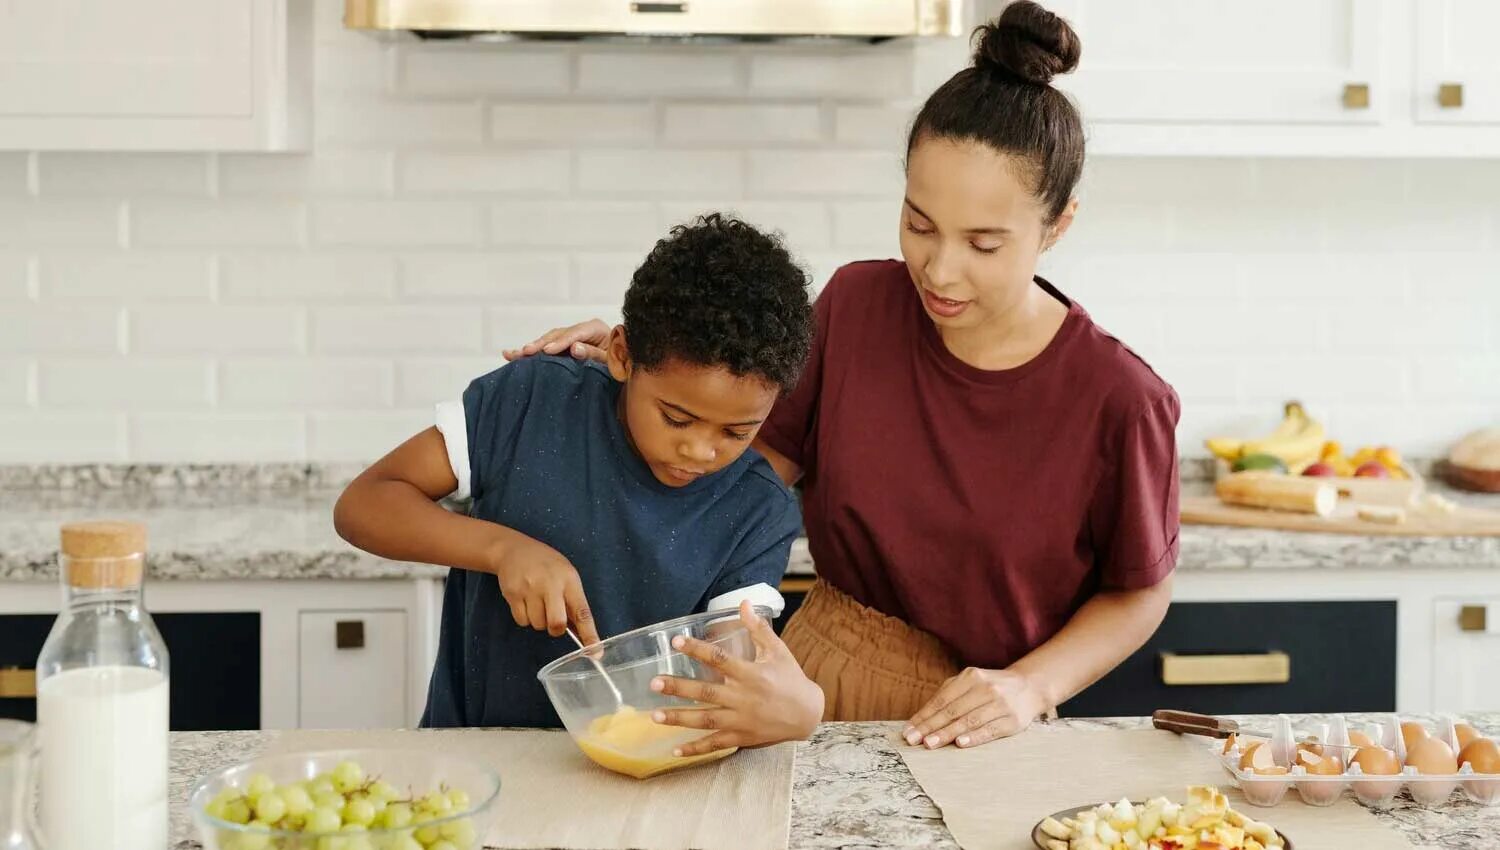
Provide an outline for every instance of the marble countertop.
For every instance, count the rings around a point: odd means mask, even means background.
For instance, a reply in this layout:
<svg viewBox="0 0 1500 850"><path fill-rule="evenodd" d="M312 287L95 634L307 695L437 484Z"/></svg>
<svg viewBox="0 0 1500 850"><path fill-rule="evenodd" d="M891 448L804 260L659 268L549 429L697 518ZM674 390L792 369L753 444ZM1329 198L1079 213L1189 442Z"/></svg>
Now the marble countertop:
<svg viewBox="0 0 1500 850"><path fill-rule="evenodd" d="M896 724L824 724L810 741L799 745L792 801L790 848L797 850L864 850L868 848L928 848L958 850L939 812L908 771L890 738ZM1390 808L1376 811L1382 821L1404 834L1415 850L1486 850L1495 846L1495 836L1500 833L1500 807L1482 807L1455 796L1445 805L1429 808L1418 806L1403 793ZM172 841L174 850L191 850L198 847L185 803L194 782L205 773L255 757L275 736L275 732L208 732L172 734ZM1098 720L1064 720L1052 722L1072 729L1141 728L1150 725L1145 718ZM1467 718L1484 734L1500 735L1500 712ZM1309 718L1294 717L1294 723Z"/></svg>
<svg viewBox="0 0 1500 850"><path fill-rule="evenodd" d="M151 578L158 580L325 579L404 579L442 576L444 570L427 565L393 562L358 551L339 538L332 527L332 507L348 471L290 465L278 467L217 468L129 467L124 472L86 468L22 473L0 467L0 580L54 581L58 525L69 520L107 518L142 520L148 525ZM1500 537L1421 538L1303 533L1187 525L1181 530L1179 570L1302 569L1404 569L1467 567L1500 568ZM788 575L812 575L813 563L804 539L794 546ZM1466 503L1500 509L1500 496L1463 496Z"/></svg>

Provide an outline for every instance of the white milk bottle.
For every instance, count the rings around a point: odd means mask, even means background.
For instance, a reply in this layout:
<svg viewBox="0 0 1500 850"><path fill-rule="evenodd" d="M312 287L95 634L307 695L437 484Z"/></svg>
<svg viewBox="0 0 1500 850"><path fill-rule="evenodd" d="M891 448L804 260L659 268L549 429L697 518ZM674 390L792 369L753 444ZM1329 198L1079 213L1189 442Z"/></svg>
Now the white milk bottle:
<svg viewBox="0 0 1500 850"><path fill-rule="evenodd" d="M145 528L136 523L92 522L66 525L62 528L60 564L64 606L46 641L36 665L40 787L40 831L48 850L162 850L168 843L168 653L143 603Z"/></svg>

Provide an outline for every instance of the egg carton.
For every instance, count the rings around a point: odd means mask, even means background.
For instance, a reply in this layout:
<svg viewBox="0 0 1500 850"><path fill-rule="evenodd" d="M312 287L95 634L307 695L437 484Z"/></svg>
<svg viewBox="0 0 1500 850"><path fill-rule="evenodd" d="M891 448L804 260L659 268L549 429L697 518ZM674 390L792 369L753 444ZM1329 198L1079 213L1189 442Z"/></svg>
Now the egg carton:
<svg viewBox="0 0 1500 850"><path fill-rule="evenodd" d="M1500 773L1478 773L1465 761L1456 773L1426 774L1407 764L1407 753L1399 717L1392 714L1376 725L1357 729L1378 745L1394 752L1402 771L1393 775L1366 775L1359 764L1351 762L1355 749L1342 749L1350 744L1349 724L1344 716L1334 716L1331 722L1304 727L1321 742L1339 746L1326 748L1325 755L1341 756L1345 764L1343 773L1336 775L1312 774L1297 759L1298 740L1288 716L1278 716L1268 746L1276 769L1285 769L1285 773L1263 774L1239 767L1248 743L1237 739L1232 745L1215 742L1221 764L1251 805L1266 807L1278 805L1293 786L1304 803L1314 806L1331 806L1349 790L1365 805L1387 807L1404 788L1419 805L1436 806L1446 803L1459 788L1468 799L1485 806L1500 804ZM1445 717L1430 736L1443 741L1457 755L1456 718Z"/></svg>

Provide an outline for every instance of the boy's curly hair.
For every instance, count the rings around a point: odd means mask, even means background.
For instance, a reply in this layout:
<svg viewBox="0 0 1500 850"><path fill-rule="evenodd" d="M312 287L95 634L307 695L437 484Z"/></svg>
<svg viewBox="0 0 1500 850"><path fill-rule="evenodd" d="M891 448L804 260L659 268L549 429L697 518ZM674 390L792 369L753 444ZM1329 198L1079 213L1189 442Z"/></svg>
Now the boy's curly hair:
<svg viewBox="0 0 1500 850"><path fill-rule="evenodd" d="M647 370L673 358L697 365L724 367L737 376L756 376L786 392L795 385L809 352L814 323L808 292L809 280L777 236L768 235L735 217L712 213L675 227L656 245L634 274L624 299L623 314L626 339L633 361Z"/></svg>

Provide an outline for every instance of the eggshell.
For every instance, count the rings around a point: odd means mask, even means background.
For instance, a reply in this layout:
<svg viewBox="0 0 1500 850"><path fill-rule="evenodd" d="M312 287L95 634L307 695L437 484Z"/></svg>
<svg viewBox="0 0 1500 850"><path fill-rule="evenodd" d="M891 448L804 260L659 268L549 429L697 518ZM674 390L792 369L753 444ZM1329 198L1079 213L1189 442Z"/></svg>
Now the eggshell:
<svg viewBox="0 0 1500 850"><path fill-rule="evenodd" d="M1273 755L1269 746L1260 742L1256 742L1249 745L1241 757L1239 766L1241 770L1252 770L1256 772L1275 766Z"/></svg>
<svg viewBox="0 0 1500 850"><path fill-rule="evenodd" d="M1342 762L1339 758L1320 756L1305 751L1299 755L1299 761L1310 775L1329 776L1341 775L1344 771Z"/></svg>
<svg viewBox="0 0 1500 850"><path fill-rule="evenodd" d="M1456 773L1458 769L1458 761L1451 748L1443 740L1427 737L1412 742L1408 746L1407 765L1413 767L1420 773L1426 775L1444 775Z"/></svg>
<svg viewBox="0 0 1500 850"><path fill-rule="evenodd" d="M1238 737L1236 733L1230 733L1225 740L1221 753L1223 755L1228 755L1233 749L1237 743Z"/></svg>
<svg viewBox="0 0 1500 850"><path fill-rule="evenodd" d="M1407 721L1400 724L1401 733L1408 756L1408 764L1410 760L1410 754L1416 741L1429 737L1429 731L1424 725L1411 721Z"/></svg>
<svg viewBox="0 0 1500 850"><path fill-rule="evenodd" d="M1379 747L1365 747L1358 750L1354 756L1353 763L1358 764L1365 775L1395 775L1401 772L1401 765L1395 754L1389 750Z"/></svg>
<svg viewBox="0 0 1500 850"><path fill-rule="evenodd" d="M1358 748L1376 747L1379 745L1365 733L1358 731L1351 731L1349 734L1349 743Z"/></svg>
<svg viewBox="0 0 1500 850"><path fill-rule="evenodd" d="M1311 736L1304 741L1297 744L1296 749L1300 752L1304 751L1312 754L1316 756L1320 756L1324 755L1324 748L1319 740L1316 736Z"/></svg>
<svg viewBox="0 0 1500 850"><path fill-rule="evenodd" d="M1491 739L1479 737L1472 740L1460 751L1457 760L1460 764L1468 763L1475 773L1486 774L1500 774L1500 745Z"/></svg>
<svg viewBox="0 0 1500 850"><path fill-rule="evenodd" d="M1459 722L1454 724L1454 729L1456 736L1458 747L1461 751L1474 741L1482 737L1474 727L1466 723Z"/></svg>

